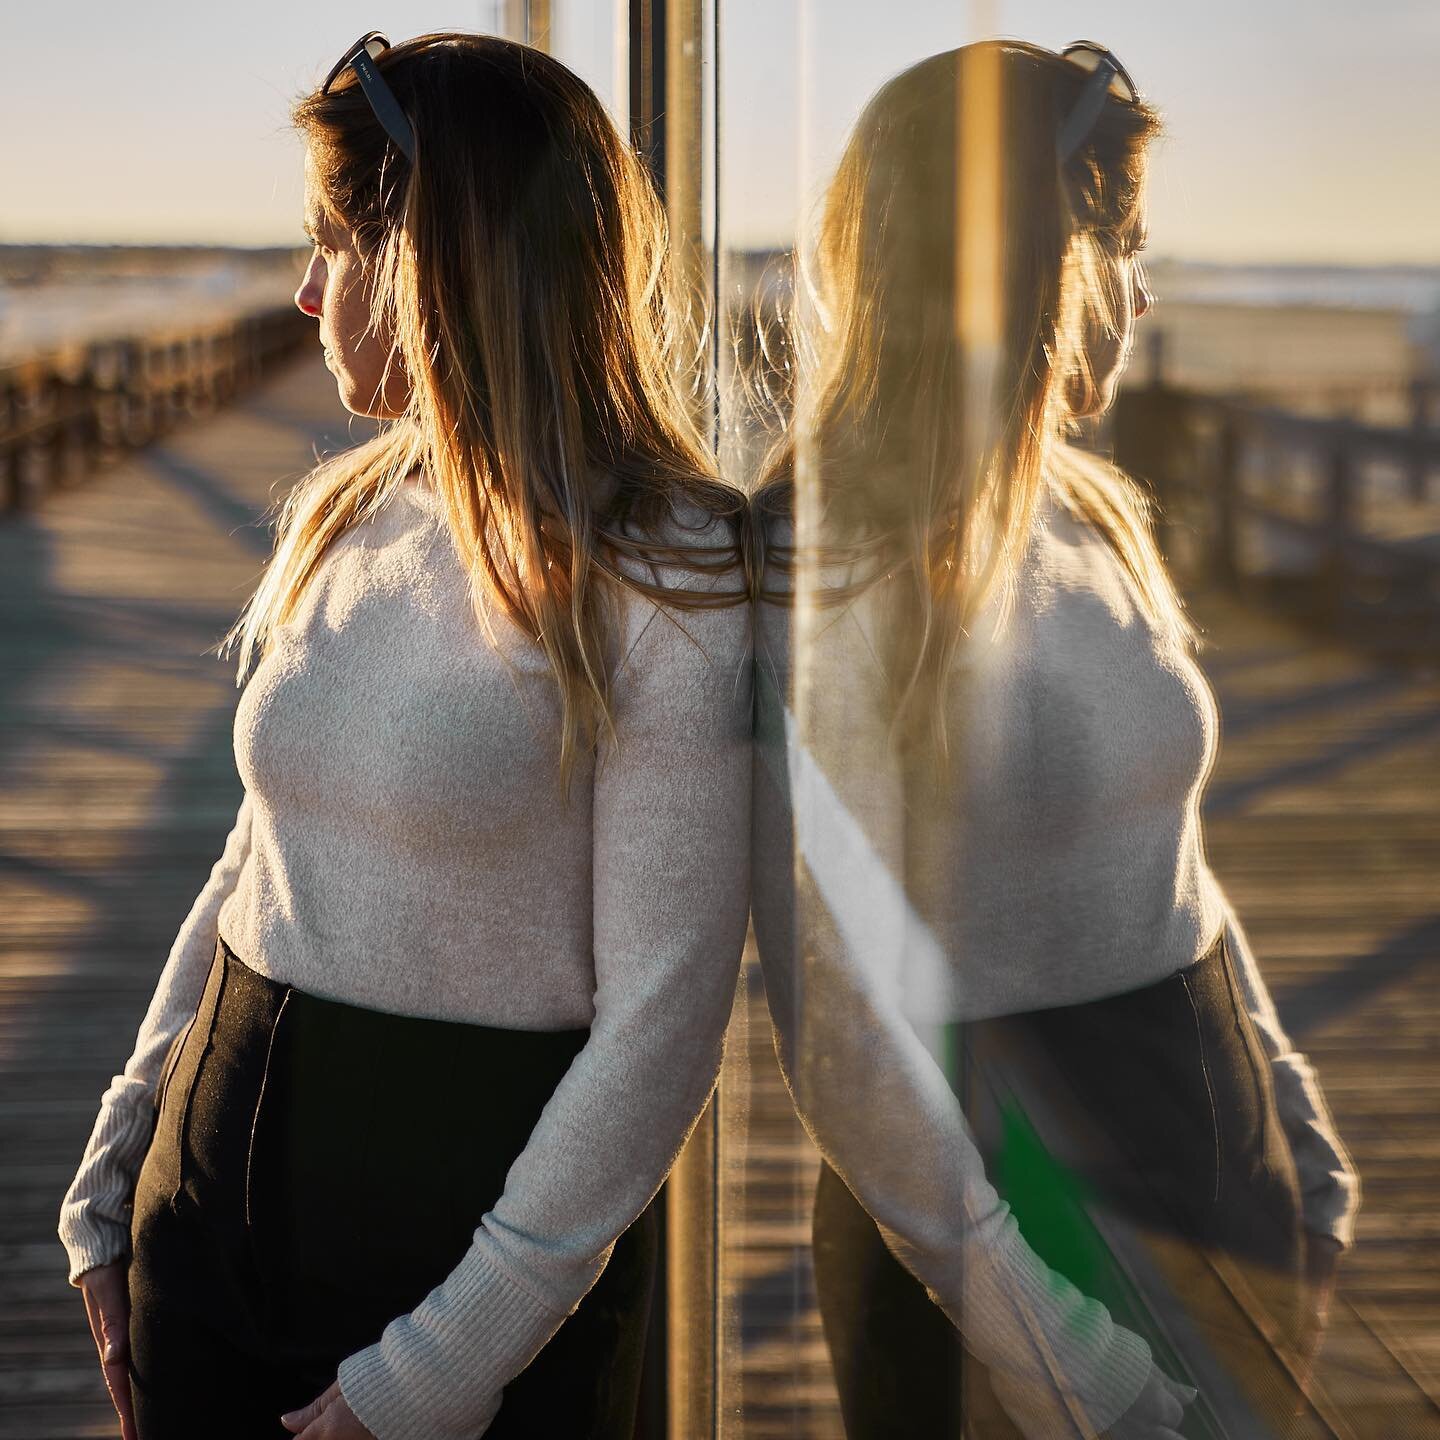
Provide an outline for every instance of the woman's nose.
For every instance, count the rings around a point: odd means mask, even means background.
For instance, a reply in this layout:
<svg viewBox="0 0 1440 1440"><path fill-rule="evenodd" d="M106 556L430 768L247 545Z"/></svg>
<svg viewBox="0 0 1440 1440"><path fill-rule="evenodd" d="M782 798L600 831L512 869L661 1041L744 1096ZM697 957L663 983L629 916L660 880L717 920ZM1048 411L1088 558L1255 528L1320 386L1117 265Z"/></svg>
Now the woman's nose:
<svg viewBox="0 0 1440 1440"><path fill-rule="evenodd" d="M307 279L296 292L294 297L297 307L305 314L312 317L318 317L320 313L319 290Z"/></svg>
<svg viewBox="0 0 1440 1440"><path fill-rule="evenodd" d="M1134 314L1137 319L1144 316L1153 306L1155 297L1149 286L1147 278L1142 267L1137 264L1135 268L1134 281Z"/></svg>
<svg viewBox="0 0 1440 1440"><path fill-rule="evenodd" d="M323 296L323 285L317 272L317 267L313 262L307 269L301 284L294 297L297 307L305 314L312 317L318 317L321 312L321 304Z"/></svg>

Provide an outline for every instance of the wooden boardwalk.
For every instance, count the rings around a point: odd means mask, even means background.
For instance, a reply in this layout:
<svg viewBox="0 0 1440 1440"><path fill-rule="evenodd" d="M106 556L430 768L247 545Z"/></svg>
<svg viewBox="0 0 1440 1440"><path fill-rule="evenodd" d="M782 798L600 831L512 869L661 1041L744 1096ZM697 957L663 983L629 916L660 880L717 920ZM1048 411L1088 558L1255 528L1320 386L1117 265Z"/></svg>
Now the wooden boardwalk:
<svg viewBox="0 0 1440 1440"><path fill-rule="evenodd" d="M55 1440L118 1434L77 1290L69 1286L54 1223L108 1080L123 1064L174 933L211 866L240 795L230 747L234 665L206 654L235 616L269 548L255 517L325 449L372 432L340 409L328 371L306 359L207 422L187 428L0 530L0 1152L0 1440ZM1221 693L1226 730L1209 812L1211 853L1255 944L1293 1034L1315 1061L1366 1185L1359 1246L1342 1273L1342 1309L1321 1366L1326 1406L1312 1433L1396 1440L1440 1436L1440 1136L1440 785L1440 677L1384 669L1213 593L1193 598L1214 642L1205 662ZM816 1160L789 1108L773 1055L762 990L752 964L725 1080L724 1435L838 1440L841 1434L808 1266L809 1207Z"/></svg>

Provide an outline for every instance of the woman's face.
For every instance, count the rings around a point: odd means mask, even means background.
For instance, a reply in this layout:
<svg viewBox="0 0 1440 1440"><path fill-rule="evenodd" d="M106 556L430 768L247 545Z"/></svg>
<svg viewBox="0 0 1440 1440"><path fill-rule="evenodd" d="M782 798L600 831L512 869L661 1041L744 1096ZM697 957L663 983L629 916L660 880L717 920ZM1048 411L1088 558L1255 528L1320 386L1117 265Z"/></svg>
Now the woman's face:
<svg viewBox="0 0 1440 1440"><path fill-rule="evenodd" d="M317 318L327 365L334 374L342 402L351 413L378 418L394 418L403 414L408 397L408 384L399 354L391 362L388 380L383 373L393 343L370 330L369 300L361 256L349 231L339 231L323 210L312 167L307 159L305 194L305 227L315 247L295 301L303 313Z"/></svg>
<svg viewBox="0 0 1440 1440"><path fill-rule="evenodd" d="M1108 409L1114 398L1120 377L1128 364L1133 348L1136 322L1152 308L1154 301L1141 260L1143 243L1135 249L1106 255L1105 263L1112 267L1112 292L1116 297L1113 334L1097 323L1093 324L1086 343L1096 389L1091 405L1078 414L1097 415Z"/></svg>

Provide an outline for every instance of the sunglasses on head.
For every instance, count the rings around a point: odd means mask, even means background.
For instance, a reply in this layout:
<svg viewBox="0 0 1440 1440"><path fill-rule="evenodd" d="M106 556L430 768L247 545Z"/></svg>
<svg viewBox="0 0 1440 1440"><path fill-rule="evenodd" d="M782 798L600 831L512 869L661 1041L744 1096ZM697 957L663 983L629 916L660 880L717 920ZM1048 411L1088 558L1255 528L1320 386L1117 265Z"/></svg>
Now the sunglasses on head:
<svg viewBox="0 0 1440 1440"><path fill-rule="evenodd" d="M370 31L352 45L330 71L321 87L321 94L328 94L335 79L348 67L354 68L361 87L377 118L413 166L415 158L415 133L412 125L374 63L380 54L390 47L390 42L380 31Z"/></svg>
<svg viewBox="0 0 1440 1440"><path fill-rule="evenodd" d="M1127 70L1110 49L1094 41L1081 40L1070 43L1060 53L1060 57L1091 76L1077 102L1060 127L1056 139L1057 158L1062 165L1069 160L1088 136L1109 95L1131 104L1138 100L1139 92ZM413 165L415 156L414 128L373 62L391 45L384 33L371 30L354 43L333 66L320 89L326 95L334 81L346 68L353 67L365 96L384 128Z"/></svg>
<svg viewBox="0 0 1440 1440"><path fill-rule="evenodd" d="M1057 157L1062 166L1079 149L1090 133L1109 96L1131 104L1139 100L1139 92L1127 70L1111 50L1096 42L1083 40L1070 43L1060 52L1061 58L1087 72L1090 78L1072 110L1060 126L1056 142Z"/></svg>

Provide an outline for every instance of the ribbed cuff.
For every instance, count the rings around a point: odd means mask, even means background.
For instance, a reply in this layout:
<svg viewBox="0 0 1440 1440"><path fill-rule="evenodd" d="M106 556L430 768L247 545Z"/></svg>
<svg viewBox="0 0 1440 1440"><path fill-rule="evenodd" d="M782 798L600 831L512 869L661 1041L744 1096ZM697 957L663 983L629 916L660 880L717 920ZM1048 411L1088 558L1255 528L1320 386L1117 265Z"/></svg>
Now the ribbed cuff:
<svg viewBox="0 0 1440 1440"><path fill-rule="evenodd" d="M141 1105L119 1097L116 1085L104 1097L79 1168L62 1202L56 1231L69 1259L68 1282L75 1286L83 1271L130 1253L130 1213L135 1181L153 1135L153 1110L147 1098Z"/></svg>
<svg viewBox="0 0 1440 1440"><path fill-rule="evenodd" d="M69 1260L68 1283L80 1289L80 1276L90 1269L127 1257L131 1249L128 1229L113 1222L93 1219L87 1223L71 1224L62 1237Z"/></svg>
<svg viewBox="0 0 1440 1440"><path fill-rule="evenodd" d="M1154 1368L1150 1346L1142 1336L1114 1323L1105 1305L1084 1295L1031 1251L1016 1227L1010 1227L982 1283L968 1288L966 1310L961 1320L968 1347L988 1366L992 1387L1011 1418L1031 1440L1057 1440L1101 1435L1130 1408Z"/></svg>
<svg viewBox="0 0 1440 1440"><path fill-rule="evenodd" d="M472 1250L450 1276L428 1294L415 1311L392 1320L376 1343L345 1358L337 1369L341 1392L358 1418L380 1440L477 1440L498 1413L504 1385L525 1368L567 1317L538 1299L487 1258Z"/></svg>

